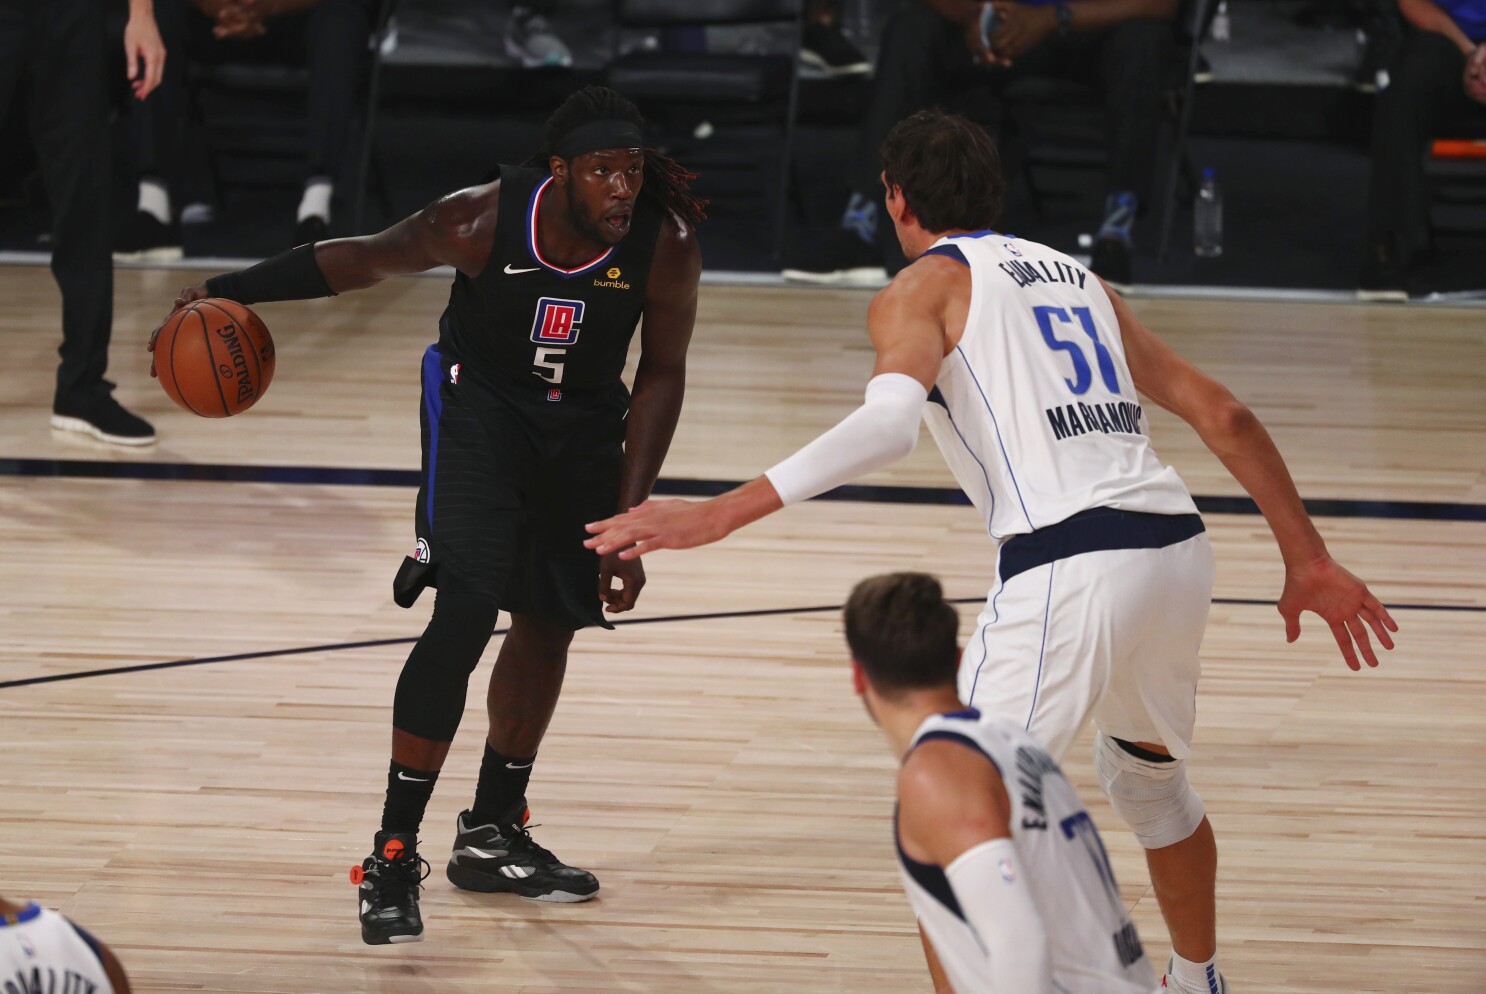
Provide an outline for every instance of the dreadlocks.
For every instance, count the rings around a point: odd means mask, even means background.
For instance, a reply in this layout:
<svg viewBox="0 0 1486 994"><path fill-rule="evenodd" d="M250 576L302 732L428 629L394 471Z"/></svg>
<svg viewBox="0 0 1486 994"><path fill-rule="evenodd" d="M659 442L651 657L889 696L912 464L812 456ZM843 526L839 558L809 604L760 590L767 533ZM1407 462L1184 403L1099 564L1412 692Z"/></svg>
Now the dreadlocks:
<svg viewBox="0 0 1486 994"><path fill-rule="evenodd" d="M594 121L612 120L629 122L639 129L643 124L643 117L633 103L615 91L601 86L589 85L573 93L550 116L545 126L544 149L527 160L527 165L544 166L564 137L577 128ZM692 226L706 217L707 201L696 196L690 191L690 182L697 176L669 156L648 147L644 152L644 184L641 191Z"/></svg>

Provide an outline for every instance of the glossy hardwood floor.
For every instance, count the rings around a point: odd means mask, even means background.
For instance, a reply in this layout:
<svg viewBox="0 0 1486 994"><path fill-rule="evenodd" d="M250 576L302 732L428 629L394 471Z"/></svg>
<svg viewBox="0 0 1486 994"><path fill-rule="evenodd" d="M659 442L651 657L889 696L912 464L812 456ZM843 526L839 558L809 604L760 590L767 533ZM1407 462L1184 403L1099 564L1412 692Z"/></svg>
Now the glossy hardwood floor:
<svg viewBox="0 0 1486 994"><path fill-rule="evenodd" d="M472 797L483 719L483 667L425 826L427 942L374 949L359 943L347 868L365 853L381 807L393 682L430 605L403 612L390 603L390 576L413 541L409 488L0 476L0 539L10 554L0 585L0 682L178 660L253 657L0 688L0 893L57 905L115 945L140 991L426 994L449 992L928 992L913 922L895 875L889 831L893 762L851 692L835 609L857 578L889 569L931 569L954 596L978 601L990 581L990 556L973 513L960 507L811 502L705 550L654 556L634 623L577 638L564 699L538 762L531 797L539 841L601 877L598 902L555 907L455 891L441 875L455 815ZM1486 988L1486 676L1478 661L1486 630L1486 522L1364 516L1321 520L1332 549L1396 609L1401 645L1376 672L1349 673L1319 623L1289 647L1270 601L1282 576L1261 518L1208 515L1220 563L1191 778L1207 802L1222 848L1219 946L1234 993L1478 992ZM180 413L148 379L143 341L191 273L120 271L113 370L122 400L155 421L161 443L137 453L55 436L45 426L57 336L57 295L45 269L0 267L0 458L398 468L417 467L417 365L447 291L441 280L409 280L332 301L260 307L279 344L279 374L259 408L215 423ZM1247 399L1273 431L1307 497L1486 504L1486 311L1437 308L1135 300L1150 325ZM666 477L740 480L769 465L852 408L870 368L862 292L704 287L685 413ZM1098 795L1084 744L1067 767L1093 808L1154 964L1163 966L1169 949L1138 848ZM1155 443L1200 495L1239 491L1183 425L1155 416ZM950 486L929 440L876 481ZM687 618L768 609L765 616Z"/></svg>

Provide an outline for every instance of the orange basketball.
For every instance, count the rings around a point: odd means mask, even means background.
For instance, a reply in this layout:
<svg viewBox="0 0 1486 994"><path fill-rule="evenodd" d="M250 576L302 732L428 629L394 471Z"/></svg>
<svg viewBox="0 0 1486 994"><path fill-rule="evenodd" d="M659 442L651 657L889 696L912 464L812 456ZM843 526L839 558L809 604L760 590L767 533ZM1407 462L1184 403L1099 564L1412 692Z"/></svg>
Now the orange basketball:
<svg viewBox="0 0 1486 994"><path fill-rule="evenodd" d="M203 417L220 418L240 413L253 405L269 387L275 367L275 350L270 334L261 320L247 306L227 299L209 298L191 303L170 316L160 330L153 353L158 380L171 400L186 410Z"/></svg>

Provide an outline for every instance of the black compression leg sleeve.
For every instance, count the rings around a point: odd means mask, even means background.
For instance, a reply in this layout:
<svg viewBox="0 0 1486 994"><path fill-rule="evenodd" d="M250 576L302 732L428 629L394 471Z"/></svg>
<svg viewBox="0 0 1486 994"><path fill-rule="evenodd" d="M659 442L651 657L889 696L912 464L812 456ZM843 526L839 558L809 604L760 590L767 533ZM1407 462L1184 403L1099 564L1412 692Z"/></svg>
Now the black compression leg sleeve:
<svg viewBox="0 0 1486 994"><path fill-rule="evenodd" d="M439 591L430 623L410 654L400 676L395 695L393 721L395 728L424 739L440 742L452 741L464 709L468 681L493 633L498 617L498 609L493 599L481 595L456 591Z"/></svg>

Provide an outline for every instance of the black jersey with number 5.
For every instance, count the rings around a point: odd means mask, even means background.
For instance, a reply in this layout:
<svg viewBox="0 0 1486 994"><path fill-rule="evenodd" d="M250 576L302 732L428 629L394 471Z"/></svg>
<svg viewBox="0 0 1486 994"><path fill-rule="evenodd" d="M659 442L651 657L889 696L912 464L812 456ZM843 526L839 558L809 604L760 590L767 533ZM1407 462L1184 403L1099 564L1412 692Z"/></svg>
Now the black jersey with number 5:
<svg viewBox="0 0 1486 994"><path fill-rule="evenodd" d="M642 313L649 270L665 210L648 196L637 198L628 234L616 245L575 268L563 268L543 258L536 236L541 212L552 197L562 196L546 170L502 165L497 226L490 260L477 277L457 273L441 323L440 350L487 373L557 390L598 388L618 381L625 363L629 344Z"/></svg>

